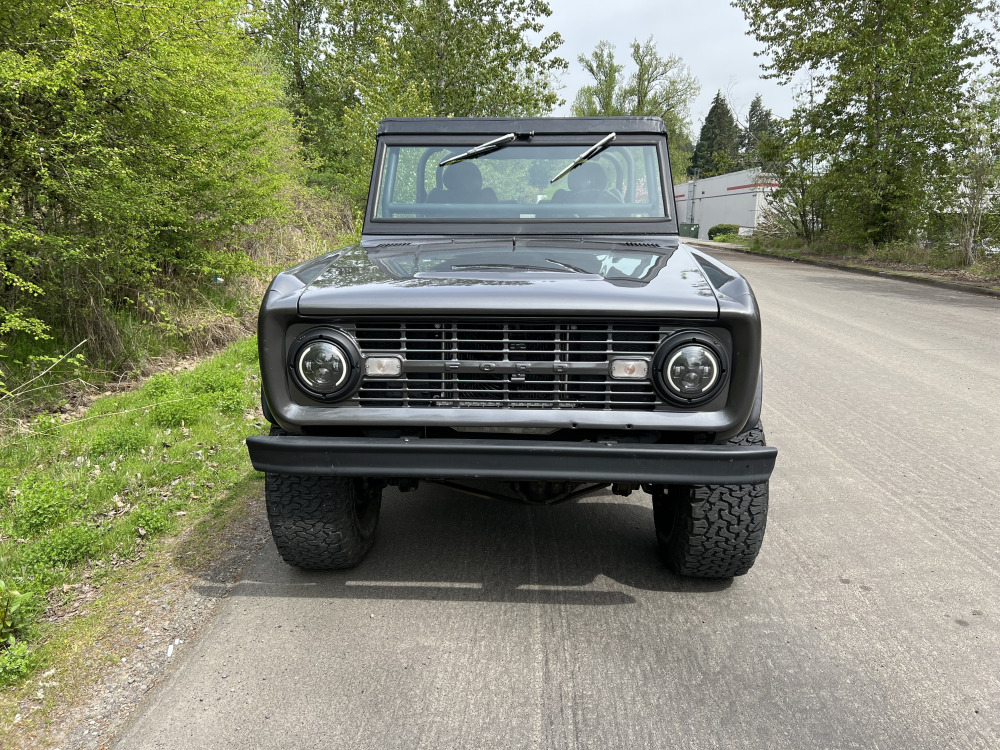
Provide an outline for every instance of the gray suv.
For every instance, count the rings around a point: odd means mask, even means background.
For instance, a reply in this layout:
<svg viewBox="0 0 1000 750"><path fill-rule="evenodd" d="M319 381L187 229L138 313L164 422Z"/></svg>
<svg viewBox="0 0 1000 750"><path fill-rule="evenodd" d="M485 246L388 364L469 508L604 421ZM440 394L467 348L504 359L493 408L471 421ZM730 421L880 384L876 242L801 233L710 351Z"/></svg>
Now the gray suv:
<svg viewBox="0 0 1000 750"><path fill-rule="evenodd" d="M739 273L678 240L665 127L658 118L496 119L388 119L381 124L361 241L289 269L273 279L258 317L262 404L272 434L246 440L254 467L266 473L266 501L275 544L287 563L311 569L350 568L360 562L375 540L383 490L390 485L406 491L428 481L487 495L547 505L608 487L620 496L644 489L651 497L661 558L669 569L683 575L724 579L749 571L763 542L775 449L766 446L760 420L762 390L760 317L752 290Z"/></svg>

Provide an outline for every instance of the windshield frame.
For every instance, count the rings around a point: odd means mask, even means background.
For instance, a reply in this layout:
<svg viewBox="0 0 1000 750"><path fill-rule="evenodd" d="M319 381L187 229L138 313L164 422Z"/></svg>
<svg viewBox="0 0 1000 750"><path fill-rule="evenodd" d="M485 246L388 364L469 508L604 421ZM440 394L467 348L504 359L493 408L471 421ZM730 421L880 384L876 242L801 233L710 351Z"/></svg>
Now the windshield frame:
<svg viewBox="0 0 1000 750"><path fill-rule="evenodd" d="M363 235L574 235L677 235L674 187L670 171L666 137L648 133L618 133L614 146L651 146L655 148L660 170L660 190L663 197L665 217L590 217L461 219L432 217L424 218L392 219L378 218L376 213L387 151L392 146L425 146L474 147L495 136L492 132L411 135L407 134L379 135L364 219ZM531 145L580 146L583 150L594 145L593 134L574 134L536 133L530 141Z"/></svg>

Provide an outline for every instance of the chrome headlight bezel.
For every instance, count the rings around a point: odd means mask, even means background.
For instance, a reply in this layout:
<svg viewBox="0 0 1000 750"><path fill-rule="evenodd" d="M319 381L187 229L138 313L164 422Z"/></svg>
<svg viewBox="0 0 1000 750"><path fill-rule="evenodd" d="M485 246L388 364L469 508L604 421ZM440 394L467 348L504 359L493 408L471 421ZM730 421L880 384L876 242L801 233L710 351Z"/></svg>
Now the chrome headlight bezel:
<svg viewBox="0 0 1000 750"><path fill-rule="evenodd" d="M685 330L672 335L662 342L654 355L652 373L653 382L660 395L669 403L685 406L697 406L709 402L719 394L727 383L730 370L728 350L721 340L710 334L699 331ZM690 346L702 347L717 369L715 378L704 390L692 395L683 392L673 381L667 369L684 348Z"/></svg>
<svg viewBox="0 0 1000 750"><path fill-rule="evenodd" d="M291 378L297 387L310 398L325 402L339 401L348 397L356 390L362 375L362 364L360 351L352 337L340 330L329 328L313 328L300 335L292 344L289 350L287 363ZM323 342L332 346L346 366L341 378L330 390L323 390L308 382L302 367L302 358L319 342Z"/></svg>

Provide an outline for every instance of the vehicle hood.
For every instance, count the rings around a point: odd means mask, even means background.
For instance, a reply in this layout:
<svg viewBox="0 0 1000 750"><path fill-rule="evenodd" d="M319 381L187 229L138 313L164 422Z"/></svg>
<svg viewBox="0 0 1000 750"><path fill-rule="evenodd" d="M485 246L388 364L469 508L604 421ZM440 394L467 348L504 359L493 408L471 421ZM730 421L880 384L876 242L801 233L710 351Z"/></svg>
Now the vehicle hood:
<svg viewBox="0 0 1000 750"><path fill-rule="evenodd" d="M299 313L304 316L357 315L519 314L560 315L601 314L703 318L719 317L717 296L696 257L675 240L608 240L522 237L484 240L419 240L358 243L288 271L303 284L298 302Z"/></svg>

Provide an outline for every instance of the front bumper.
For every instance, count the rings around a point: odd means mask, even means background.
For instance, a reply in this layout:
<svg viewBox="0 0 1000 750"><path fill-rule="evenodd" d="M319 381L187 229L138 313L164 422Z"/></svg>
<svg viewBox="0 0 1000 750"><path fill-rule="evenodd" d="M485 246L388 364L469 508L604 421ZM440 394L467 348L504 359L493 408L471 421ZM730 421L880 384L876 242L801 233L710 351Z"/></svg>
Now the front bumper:
<svg viewBox="0 0 1000 750"><path fill-rule="evenodd" d="M576 481L675 484L742 484L766 482L774 468L777 448L761 446L689 445L484 439L353 438L289 435L265 437L248 437L246 441L254 468L261 472L389 478L434 479L482 478L513 481Z"/></svg>

